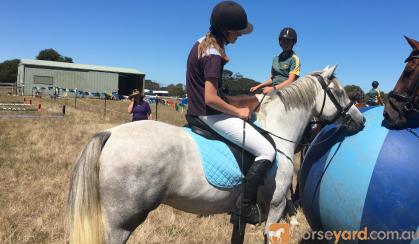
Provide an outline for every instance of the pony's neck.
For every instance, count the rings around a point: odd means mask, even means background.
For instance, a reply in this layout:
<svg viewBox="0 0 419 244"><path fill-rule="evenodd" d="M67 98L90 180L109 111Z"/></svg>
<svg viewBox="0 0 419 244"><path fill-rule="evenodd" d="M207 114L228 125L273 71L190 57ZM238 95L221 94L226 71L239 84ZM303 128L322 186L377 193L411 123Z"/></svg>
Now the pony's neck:
<svg viewBox="0 0 419 244"><path fill-rule="evenodd" d="M274 102L269 102L259 113L257 119L264 129L276 135L291 141L300 142L306 127L313 116L313 112L314 104L309 108L303 106L286 110L280 99L276 98ZM273 136L278 150L286 152L293 153L298 145L297 143L288 142Z"/></svg>

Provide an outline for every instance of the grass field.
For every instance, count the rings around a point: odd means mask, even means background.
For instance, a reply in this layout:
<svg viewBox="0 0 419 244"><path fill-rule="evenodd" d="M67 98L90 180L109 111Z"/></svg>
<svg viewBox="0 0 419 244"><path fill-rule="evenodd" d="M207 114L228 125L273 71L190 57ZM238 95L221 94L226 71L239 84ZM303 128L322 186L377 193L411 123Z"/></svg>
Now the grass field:
<svg viewBox="0 0 419 244"><path fill-rule="evenodd" d="M103 100L85 99L77 99L77 109L74 108L74 99L62 99L52 100L48 98L33 99L33 103L42 103L42 112L31 114L46 115L56 115L61 113L63 105L66 105L66 115L60 119L38 118L34 119L26 118L1 118L2 112L0 112L0 243L65 243L68 239L65 230L65 209L68 187L68 180L71 167L84 146L94 133L120 124L130 122L131 116L126 113L128 102L124 101L107 101L105 114ZM231 227L226 214L221 215L199 216L182 212L167 206L162 205L150 214L144 224L140 226L130 238L129 243L229 243L231 232ZM158 120L177 125L185 124L184 114L171 108L159 105L158 112ZM298 211L298 219L301 224L298 228L292 228L292 243L297 243L301 240L303 233L309 229L301 210ZM246 234L246 243L263 243L262 227L252 227L248 226ZM0 103L13 102L22 102L24 97L0 96ZM151 105L154 114L156 105ZM17 115L25 112L16 112Z"/></svg>

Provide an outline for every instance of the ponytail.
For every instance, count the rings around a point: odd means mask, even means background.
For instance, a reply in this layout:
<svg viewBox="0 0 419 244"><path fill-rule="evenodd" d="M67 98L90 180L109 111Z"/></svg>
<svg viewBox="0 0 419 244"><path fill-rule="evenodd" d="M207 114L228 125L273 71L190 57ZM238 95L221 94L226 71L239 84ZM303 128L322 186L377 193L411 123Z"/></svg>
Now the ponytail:
<svg viewBox="0 0 419 244"><path fill-rule="evenodd" d="M220 38L217 39L215 35L211 32L211 31L207 33L203 41L199 44L198 49L198 56L199 58L203 57L209 48L213 48L217 50L221 55L223 59L227 62L229 59L225 52L224 45L223 41L220 41Z"/></svg>

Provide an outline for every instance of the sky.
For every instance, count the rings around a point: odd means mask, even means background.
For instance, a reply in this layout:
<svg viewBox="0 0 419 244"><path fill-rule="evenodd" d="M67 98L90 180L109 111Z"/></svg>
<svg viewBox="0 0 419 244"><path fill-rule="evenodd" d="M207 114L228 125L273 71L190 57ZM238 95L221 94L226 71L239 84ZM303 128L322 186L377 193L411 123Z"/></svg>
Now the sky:
<svg viewBox="0 0 419 244"><path fill-rule="evenodd" d="M0 18L0 62L11 59L35 58L41 49L54 48L62 55L72 57L75 63L117 67L134 68L146 74L146 79L150 79L163 85L185 83L186 63L187 57L194 42L208 31L210 15L213 7L220 1L207 0L115 1L82 1L22 0L3 2ZM403 35L419 40L419 0L318 0L314 1L302 0L298 1L282 0L238 1L245 8L249 20L254 26L254 30L251 34L240 37L235 44L227 46L226 51L231 61L224 67L261 83L269 77L273 57L281 51L278 42L278 34L283 27L292 27L298 32L298 42L294 48L301 61L301 75L322 69L327 65L338 65L336 75L344 85L357 85L366 91L370 89L370 85L373 80L379 81L382 90L388 92L393 88L405 66L404 61L411 51Z"/></svg>

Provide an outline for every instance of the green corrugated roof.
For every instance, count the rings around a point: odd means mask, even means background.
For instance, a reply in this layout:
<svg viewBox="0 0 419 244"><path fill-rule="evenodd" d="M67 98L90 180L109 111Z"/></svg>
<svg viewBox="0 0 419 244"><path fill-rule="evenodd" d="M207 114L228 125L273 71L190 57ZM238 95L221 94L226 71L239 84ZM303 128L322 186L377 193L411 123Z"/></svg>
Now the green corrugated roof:
<svg viewBox="0 0 419 244"><path fill-rule="evenodd" d="M46 67L63 68L69 69L88 70L95 71L110 72L117 73L134 74L145 75L145 74L135 69L127 68L113 67L101 66L82 64L69 63L61 62L50 61L40 60L25 59L21 59L20 65L21 64L25 65L38 66Z"/></svg>

